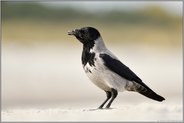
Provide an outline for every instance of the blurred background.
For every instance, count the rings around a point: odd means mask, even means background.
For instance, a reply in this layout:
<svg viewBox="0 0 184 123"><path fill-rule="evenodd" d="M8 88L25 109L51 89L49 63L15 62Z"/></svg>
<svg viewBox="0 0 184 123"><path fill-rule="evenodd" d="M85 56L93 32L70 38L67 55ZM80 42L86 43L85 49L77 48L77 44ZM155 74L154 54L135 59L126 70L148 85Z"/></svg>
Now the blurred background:
<svg viewBox="0 0 184 123"><path fill-rule="evenodd" d="M177 1L175 2L117 2L91 2L68 2L64 1L60 2L5 2L1 2L2 12L2 21L1 62L1 73L2 105L2 109L18 107L32 107L36 106L41 107L53 106L68 107L97 107L105 98L105 93L94 85L87 77L84 72L81 63L82 44L78 42L76 38L67 35L67 31L76 28L87 26L91 26L97 28L100 32L107 46L113 53L117 55L119 59L131 69L151 88L156 92L167 99L163 104L179 105L182 106L182 28L182 2ZM139 94L131 92L125 92L119 94L113 105L136 104L145 103L158 103L146 98Z"/></svg>

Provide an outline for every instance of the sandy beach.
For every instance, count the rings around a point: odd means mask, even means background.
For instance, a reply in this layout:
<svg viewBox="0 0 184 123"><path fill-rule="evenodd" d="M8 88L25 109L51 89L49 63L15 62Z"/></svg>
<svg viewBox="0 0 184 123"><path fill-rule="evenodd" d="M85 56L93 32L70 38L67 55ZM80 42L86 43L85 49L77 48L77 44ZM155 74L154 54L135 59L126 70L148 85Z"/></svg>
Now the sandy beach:
<svg viewBox="0 0 184 123"><path fill-rule="evenodd" d="M43 109L35 108L24 108L22 109L18 108L7 110L2 111L2 121L15 121L19 122L24 121L119 121L123 122L128 121L136 121L163 122L181 122L183 117L182 112L182 107L179 105L173 105L153 104L148 104L144 103L146 104L130 105L122 105L116 106L111 109L102 109L102 110L91 108L58 108L41 108Z"/></svg>

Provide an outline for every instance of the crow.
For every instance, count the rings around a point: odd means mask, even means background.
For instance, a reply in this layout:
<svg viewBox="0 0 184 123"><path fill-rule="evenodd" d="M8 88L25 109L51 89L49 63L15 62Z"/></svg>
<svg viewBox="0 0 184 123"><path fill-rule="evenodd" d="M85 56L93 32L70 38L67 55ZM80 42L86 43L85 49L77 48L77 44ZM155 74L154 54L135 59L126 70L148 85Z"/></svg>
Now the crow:
<svg viewBox="0 0 184 123"><path fill-rule="evenodd" d="M143 82L136 74L119 60L112 52L107 49L101 36L101 35L98 30L92 27L83 27L83 28L71 30L72 31L68 31L68 35L72 35L76 37L83 45L82 58L82 65L85 72L91 81L97 86L101 89L105 91L107 97L103 103L97 108L99 109L103 109L104 105L106 104L108 100L110 100L108 104L107 104L105 108L109 109L111 105L114 100L117 96L118 92L127 91L132 91L137 92L149 98L158 101L162 102L160 101L166 100L161 96L157 94L145 84Z"/></svg>

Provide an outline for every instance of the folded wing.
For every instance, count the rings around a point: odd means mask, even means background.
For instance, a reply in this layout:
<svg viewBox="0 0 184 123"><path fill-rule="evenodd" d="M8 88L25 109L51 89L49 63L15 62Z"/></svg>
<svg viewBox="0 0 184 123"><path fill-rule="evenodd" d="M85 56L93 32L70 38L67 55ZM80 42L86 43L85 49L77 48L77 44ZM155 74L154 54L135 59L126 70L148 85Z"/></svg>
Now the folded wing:
<svg viewBox="0 0 184 123"><path fill-rule="evenodd" d="M138 76L125 65L123 63L116 59L111 57L110 55L104 54L100 54L100 56L103 60L106 67L120 76L132 82L133 83L128 86L127 85L127 90L130 91L134 91L138 92L143 95L147 97L158 101L162 101L165 100L165 99L157 94L152 90L145 84L142 81Z"/></svg>

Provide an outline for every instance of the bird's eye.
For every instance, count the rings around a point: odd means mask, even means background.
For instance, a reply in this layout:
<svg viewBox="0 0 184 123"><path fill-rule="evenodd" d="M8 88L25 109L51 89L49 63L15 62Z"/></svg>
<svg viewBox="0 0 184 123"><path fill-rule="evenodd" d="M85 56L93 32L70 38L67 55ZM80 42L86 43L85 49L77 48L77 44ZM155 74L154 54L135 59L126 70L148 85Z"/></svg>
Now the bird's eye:
<svg viewBox="0 0 184 123"><path fill-rule="evenodd" d="M83 38L84 38L86 34L84 30L81 30L80 33L80 37Z"/></svg>
<svg viewBox="0 0 184 123"><path fill-rule="evenodd" d="M83 30L81 30L81 34L83 34L84 36L85 32L84 30Z"/></svg>

